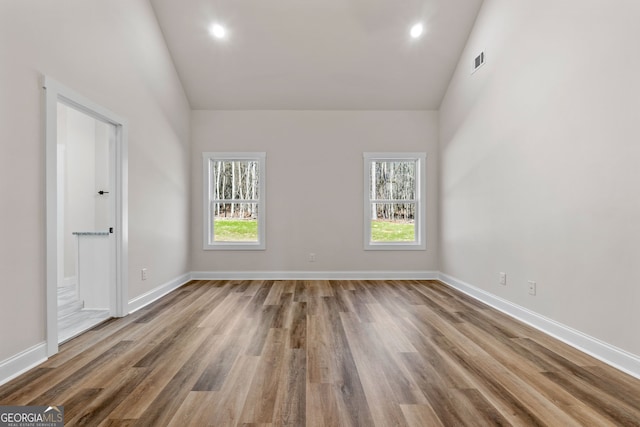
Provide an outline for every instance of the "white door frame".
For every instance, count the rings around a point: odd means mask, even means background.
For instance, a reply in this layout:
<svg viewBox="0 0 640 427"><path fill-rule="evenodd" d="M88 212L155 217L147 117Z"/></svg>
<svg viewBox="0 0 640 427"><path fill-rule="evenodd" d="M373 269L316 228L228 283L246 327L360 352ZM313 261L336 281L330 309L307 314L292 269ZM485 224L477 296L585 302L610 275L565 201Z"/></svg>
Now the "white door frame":
<svg viewBox="0 0 640 427"><path fill-rule="evenodd" d="M111 246L112 257L110 270L114 272L115 294L111 292L116 303L112 308L112 316L121 317L128 314L128 279L127 275L128 243L128 159L127 138L128 126L126 120L71 90L45 75L42 84L45 91L44 113L45 121L46 176L46 328L47 355L50 357L58 352L58 336L57 301L58 257L63 255L58 253L58 212L57 205L58 199L57 172L57 105L59 101L97 119L113 125L115 131L110 136L114 143L110 145L110 156L114 161L114 165L109 167L113 173L111 178L112 190L115 194L110 209L115 212L114 234L116 244Z"/></svg>

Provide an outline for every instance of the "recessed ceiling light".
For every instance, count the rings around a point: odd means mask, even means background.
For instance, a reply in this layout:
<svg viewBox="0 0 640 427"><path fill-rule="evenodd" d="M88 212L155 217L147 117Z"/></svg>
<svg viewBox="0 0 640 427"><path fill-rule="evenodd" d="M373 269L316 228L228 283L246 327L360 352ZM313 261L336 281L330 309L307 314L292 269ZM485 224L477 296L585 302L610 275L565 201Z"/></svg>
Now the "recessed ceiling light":
<svg viewBox="0 0 640 427"><path fill-rule="evenodd" d="M411 27L410 34L412 38L419 38L423 33L424 29L422 23L416 23Z"/></svg>
<svg viewBox="0 0 640 427"><path fill-rule="evenodd" d="M211 35L218 39L222 39L226 37L227 33L227 32L224 26L223 26L219 24L215 23L210 26L209 31Z"/></svg>

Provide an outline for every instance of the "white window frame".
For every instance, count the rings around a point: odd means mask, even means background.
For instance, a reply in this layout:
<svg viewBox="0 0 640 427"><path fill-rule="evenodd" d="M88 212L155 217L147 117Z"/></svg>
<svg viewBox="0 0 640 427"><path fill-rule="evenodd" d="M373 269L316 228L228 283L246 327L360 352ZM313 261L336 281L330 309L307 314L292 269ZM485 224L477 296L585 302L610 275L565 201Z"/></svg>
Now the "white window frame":
<svg viewBox="0 0 640 427"><path fill-rule="evenodd" d="M364 162L363 167L363 189L364 201L363 205L364 239L364 250L426 250L426 152L364 152L363 155ZM412 242L375 242L371 241L371 203L375 203L371 198L370 189L371 181L371 163L375 161L410 161L416 163L416 199L410 201L416 204L416 218L414 219L415 229L415 240Z"/></svg>
<svg viewBox="0 0 640 427"><path fill-rule="evenodd" d="M266 214L265 210L266 200L266 152L202 152L203 162L203 247L204 250L263 250L266 248L265 236L265 223ZM259 196L256 202L258 206L258 242L222 242L213 240L214 232L212 188L212 161L220 161L218 160L231 161L254 161L258 162L259 168Z"/></svg>

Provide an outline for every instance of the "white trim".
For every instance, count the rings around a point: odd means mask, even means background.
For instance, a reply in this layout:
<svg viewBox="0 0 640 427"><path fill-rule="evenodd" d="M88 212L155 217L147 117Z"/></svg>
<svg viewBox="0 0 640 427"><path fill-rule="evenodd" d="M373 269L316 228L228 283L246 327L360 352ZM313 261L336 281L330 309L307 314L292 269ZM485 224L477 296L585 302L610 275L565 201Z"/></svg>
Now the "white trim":
<svg viewBox="0 0 640 427"><path fill-rule="evenodd" d="M363 152L363 236L364 250L393 250L426 250L426 182L426 152ZM410 161L416 163L416 188L415 199L399 201L388 201L394 203L414 203L416 207L416 218L414 218L415 230L415 240L411 242L371 242L371 204L377 200L370 198L371 172L370 166L372 161Z"/></svg>
<svg viewBox="0 0 640 427"><path fill-rule="evenodd" d="M202 152L203 166L203 250L265 250L266 244L266 152ZM228 160L233 161L238 160L257 161L259 165L259 197L257 202L258 208L258 238L257 242L222 242L210 241L214 230L212 230L213 222L211 208L213 200L211 197L212 174L211 165L211 160ZM242 199L237 202L246 203L251 201L251 199Z"/></svg>
<svg viewBox="0 0 640 427"><path fill-rule="evenodd" d="M381 280L437 280L439 273L434 271L195 271L191 273L191 279L196 280L257 280L261 279L268 280Z"/></svg>
<svg viewBox="0 0 640 427"><path fill-rule="evenodd" d="M153 302L192 280L344 280L437 280L472 297L569 345L621 371L640 379L640 357L623 350L534 312L441 272L435 271L256 271L252 272L232 271L194 271L182 275L146 293L135 298L128 303L128 311L132 313ZM5 383L47 360L47 343L43 342L0 362L0 385Z"/></svg>
<svg viewBox="0 0 640 427"><path fill-rule="evenodd" d="M191 273L186 273L168 282L153 289L152 290L133 299L128 304L128 310L130 314L142 308L164 296L185 284L191 280Z"/></svg>
<svg viewBox="0 0 640 427"><path fill-rule="evenodd" d="M115 221L116 257L115 261L116 281L116 294L115 317L125 317L129 312L127 308L128 294L128 232L129 228L128 217L128 124L126 120L120 120L121 125L116 127L116 140L120 142L115 144L115 155L116 195L115 204L116 216Z"/></svg>
<svg viewBox="0 0 640 427"><path fill-rule="evenodd" d="M113 151L115 175L114 185L115 199L111 209L115 209L114 221L115 237L111 252L114 256L111 269L115 269L115 296L113 302L112 313L118 317L126 315L127 288L128 278L127 274L128 236L128 176L127 121L118 115L64 86L48 76L43 76L42 84L44 91L43 115L45 128L46 164L46 296L46 333L47 355L50 356L58 352L57 304L57 272L58 268L57 229L57 190L57 105L59 101L87 114L92 117L110 124L115 128L114 139L115 146Z"/></svg>
<svg viewBox="0 0 640 427"><path fill-rule="evenodd" d="M48 359L48 343L45 341L23 351L3 361L0 361L0 385L2 385L39 365ZM127 308L128 312L131 313L138 310L173 291L181 286L191 280L191 273L186 273L142 295L135 298L128 303Z"/></svg>
<svg viewBox="0 0 640 427"><path fill-rule="evenodd" d="M57 285L55 290L51 283L57 282L58 255L57 250L57 213L57 181L58 177L57 168L57 103L58 99L57 86L45 78L43 84L45 91L44 105L46 158L45 162L46 192L46 300L46 355L52 355L58 352L57 309Z"/></svg>
<svg viewBox="0 0 640 427"><path fill-rule="evenodd" d="M553 337L607 364L628 374L640 379L640 357L576 330L570 327L518 305L443 273L439 273L438 277L440 281L488 305Z"/></svg>
<svg viewBox="0 0 640 427"><path fill-rule="evenodd" d="M42 363L47 360L47 346L46 342L42 342L15 355L3 361L0 361L0 385L4 384Z"/></svg>

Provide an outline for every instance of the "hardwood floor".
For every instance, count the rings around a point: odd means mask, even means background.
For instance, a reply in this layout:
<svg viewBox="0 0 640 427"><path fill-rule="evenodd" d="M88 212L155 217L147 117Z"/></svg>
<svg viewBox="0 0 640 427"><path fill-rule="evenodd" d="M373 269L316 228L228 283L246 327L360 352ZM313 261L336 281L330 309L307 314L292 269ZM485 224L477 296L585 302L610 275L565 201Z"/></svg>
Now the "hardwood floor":
<svg viewBox="0 0 640 427"><path fill-rule="evenodd" d="M0 405L64 405L66 426L126 426L444 426L543 425L554 426L640 426L640 381L613 369L436 281L192 281L154 304L123 319L112 319L63 345L60 353L45 363L0 388Z"/></svg>

